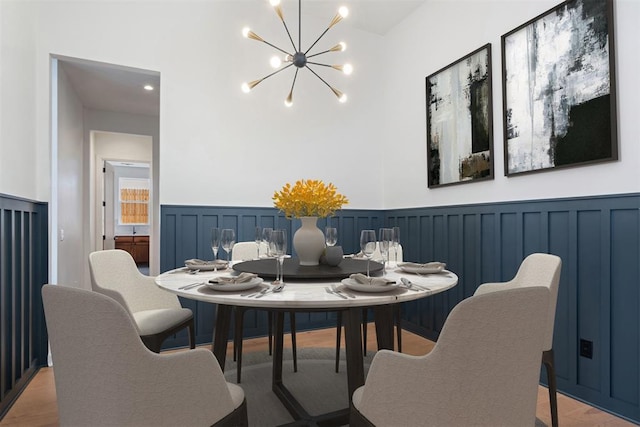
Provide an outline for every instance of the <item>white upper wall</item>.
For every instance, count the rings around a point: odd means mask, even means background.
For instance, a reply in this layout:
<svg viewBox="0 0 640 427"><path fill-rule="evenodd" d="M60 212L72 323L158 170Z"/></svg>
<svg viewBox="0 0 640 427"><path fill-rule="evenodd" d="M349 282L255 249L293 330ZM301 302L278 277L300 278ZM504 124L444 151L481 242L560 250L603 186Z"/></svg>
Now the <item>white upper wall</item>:
<svg viewBox="0 0 640 427"><path fill-rule="evenodd" d="M395 208L632 192L640 191L638 136L639 84L633 72L639 68L640 4L637 0L617 0L615 4L620 161L591 166L508 178L503 176L500 52L500 36L559 2L542 0L518 1L429 1L385 37L351 29L346 21L337 25L320 41L323 48L345 39L349 50L326 57L332 62L351 62L356 69L350 78L332 70L320 70L330 83L349 94L348 104L338 104L329 89L304 69L298 76L292 110L282 106L292 80L290 69L259 84L249 96L239 92L240 82L260 78L271 72L267 62L274 52L265 45L241 38L240 29L249 24L260 36L279 45L288 45L283 28L266 1L232 1L84 2L0 0L0 108L0 192L48 202L50 190L49 112L50 100L49 55L55 54L157 71L161 73L160 178L159 198L161 204L271 206L271 194L283 184L302 178L317 178L333 182L351 201L349 208ZM493 54L495 180L428 190L426 174L426 115L424 77L491 41ZM303 46L314 40L327 23L303 18ZM284 10L288 20L295 24L296 8ZM327 10L327 22L335 11Z"/></svg>
<svg viewBox="0 0 640 427"><path fill-rule="evenodd" d="M511 177L504 177L503 123L502 115L501 36L560 3L556 1L532 0L528 1L430 0L385 37L386 53L390 66L385 68L385 116L385 141L389 146L385 170L385 208L433 206L625 193L640 191L640 126L640 83L637 74L640 64L640 0L615 0L614 5L614 18L618 97L619 161ZM425 78L487 43L491 43L492 52L494 157L494 180L428 189L426 163L426 95Z"/></svg>

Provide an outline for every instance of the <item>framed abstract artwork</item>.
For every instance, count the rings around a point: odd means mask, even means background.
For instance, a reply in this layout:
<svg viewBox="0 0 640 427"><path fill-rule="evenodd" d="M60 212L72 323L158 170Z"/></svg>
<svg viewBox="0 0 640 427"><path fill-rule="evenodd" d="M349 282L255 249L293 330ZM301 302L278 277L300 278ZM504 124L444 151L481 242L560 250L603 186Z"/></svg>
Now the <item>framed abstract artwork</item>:
<svg viewBox="0 0 640 427"><path fill-rule="evenodd" d="M617 160L618 154L613 27L613 0L568 0L502 36L502 67L505 176Z"/></svg>
<svg viewBox="0 0 640 427"><path fill-rule="evenodd" d="M487 179L493 179L493 147L491 61L491 45L487 44L440 70L426 77L427 141L428 188L470 182Z"/></svg>

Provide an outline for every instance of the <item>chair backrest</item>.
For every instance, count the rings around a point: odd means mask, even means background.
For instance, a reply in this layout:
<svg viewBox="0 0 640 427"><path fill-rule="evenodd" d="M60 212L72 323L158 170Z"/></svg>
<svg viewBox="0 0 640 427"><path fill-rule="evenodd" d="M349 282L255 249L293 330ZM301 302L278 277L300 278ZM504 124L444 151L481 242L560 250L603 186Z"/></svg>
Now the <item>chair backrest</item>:
<svg viewBox="0 0 640 427"><path fill-rule="evenodd" d="M180 302L176 296L158 287L153 277L146 276L140 273L131 255L125 251L116 249L93 252L89 256L92 289L116 300L131 313L146 310L168 308L181 308Z"/></svg>
<svg viewBox="0 0 640 427"><path fill-rule="evenodd" d="M491 425L533 425L535 421L541 350L545 331L539 326L546 320L546 308L549 303L549 289L540 286L521 289L512 289L471 297L459 303L448 316L434 348L429 354L419 357L384 351L377 352L369 371L358 408L374 425L390 425L402 419L402 425Z"/></svg>
<svg viewBox="0 0 640 427"><path fill-rule="evenodd" d="M233 406L222 372L209 351L193 350L175 354L161 355L150 352L141 341L131 317L121 305L112 299L96 292L59 285L45 285L42 289L43 302L53 361L60 425L112 425L181 425L186 421L195 424L211 424L225 415ZM204 394L206 398L199 400L196 394ZM211 402L220 402L221 409Z"/></svg>
<svg viewBox="0 0 640 427"><path fill-rule="evenodd" d="M479 286L474 294L477 295L487 293L499 289L507 289L523 287L540 286L544 286L548 288L550 292L550 298L546 321L544 350L551 350L553 343L553 335L557 301L559 283L562 263L558 256L541 253L533 253L525 258L521 264L518 271L515 276L511 281L502 283L489 283Z"/></svg>
<svg viewBox="0 0 640 427"><path fill-rule="evenodd" d="M244 261L257 259L258 255L258 245L253 241L245 241L241 242L237 242L233 247L231 256L233 261ZM267 246L264 242L260 242L260 255L265 255L267 251Z"/></svg>

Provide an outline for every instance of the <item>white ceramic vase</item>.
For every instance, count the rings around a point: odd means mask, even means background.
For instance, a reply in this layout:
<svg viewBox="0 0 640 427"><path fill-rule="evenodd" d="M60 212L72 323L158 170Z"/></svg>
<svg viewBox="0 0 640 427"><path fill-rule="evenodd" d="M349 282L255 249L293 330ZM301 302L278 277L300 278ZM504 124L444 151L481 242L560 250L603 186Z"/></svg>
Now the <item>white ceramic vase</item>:
<svg viewBox="0 0 640 427"><path fill-rule="evenodd" d="M316 226L318 217L300 217L302 226L294 233L293 240L293 246L295 250L301 266L314 266L319 264L319 260L324 250L325 242L324 233Z"/></svg>

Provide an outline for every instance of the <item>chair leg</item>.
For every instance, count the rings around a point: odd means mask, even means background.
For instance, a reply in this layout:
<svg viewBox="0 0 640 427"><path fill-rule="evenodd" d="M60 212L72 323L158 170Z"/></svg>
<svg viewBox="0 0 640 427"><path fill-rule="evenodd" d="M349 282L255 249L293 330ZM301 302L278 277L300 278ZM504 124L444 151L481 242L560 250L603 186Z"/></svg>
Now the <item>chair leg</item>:
<svg viewBox="0 0 640 427"><path fill-rule="evenodd" d="M554 360L554 356L553 349L551 349L543 352L542 361L546 368L548 385L550 405L552 423L552 427L558 427L557 393L556 375L555 371Z"/></svg>
<svg viewBox="0 0 640 427"><path fill-rule="evenodd" d="M291 311L293 312L290 312L290 325L292 345L293 360L294 372L297 372L297 356L296 335L296 331L295 312Z"/></svg>
<svg viewBox="0 0 640 427"><path fill-rule="evenodd" d="M363 355L366 356L367 352L367 342L368 320L368 309L363 307L362 312L362 327L363 349Z"/></svg>
<svg viewBox="0 0 640 427"><path fill-rule="evenodd" d="M335 368L335 372L338 373L339 372L340 352L341 341L342 321L342 312L338 310L337 315L337 330L336 347Z"/></svg>
<svg viewBox="0 0 640 427"><path fill-rule="evenodd" d="M397 340L398 352L402 352L402 341L401 330L402 332L401 323L401 308L400 304L395 304L393 307L395 317L396 329Z"/></svg>
<svg viewBox="0 0 640 427"><path fill-rule="evenodd" d="M273 320L274 312L270 311L267 312L268 324L268 354L272 356L273 341L272 336L273 338Z"/></svg>
<svg viewBox="0 0 640 427"><path fill-rule="evenodd" d="M237 383L240 384L241 380L242 357L243 339L243 321L245 309L241 307L236 307L235 325L234 340L234 352L236 355L237 365Z"/></svg>

